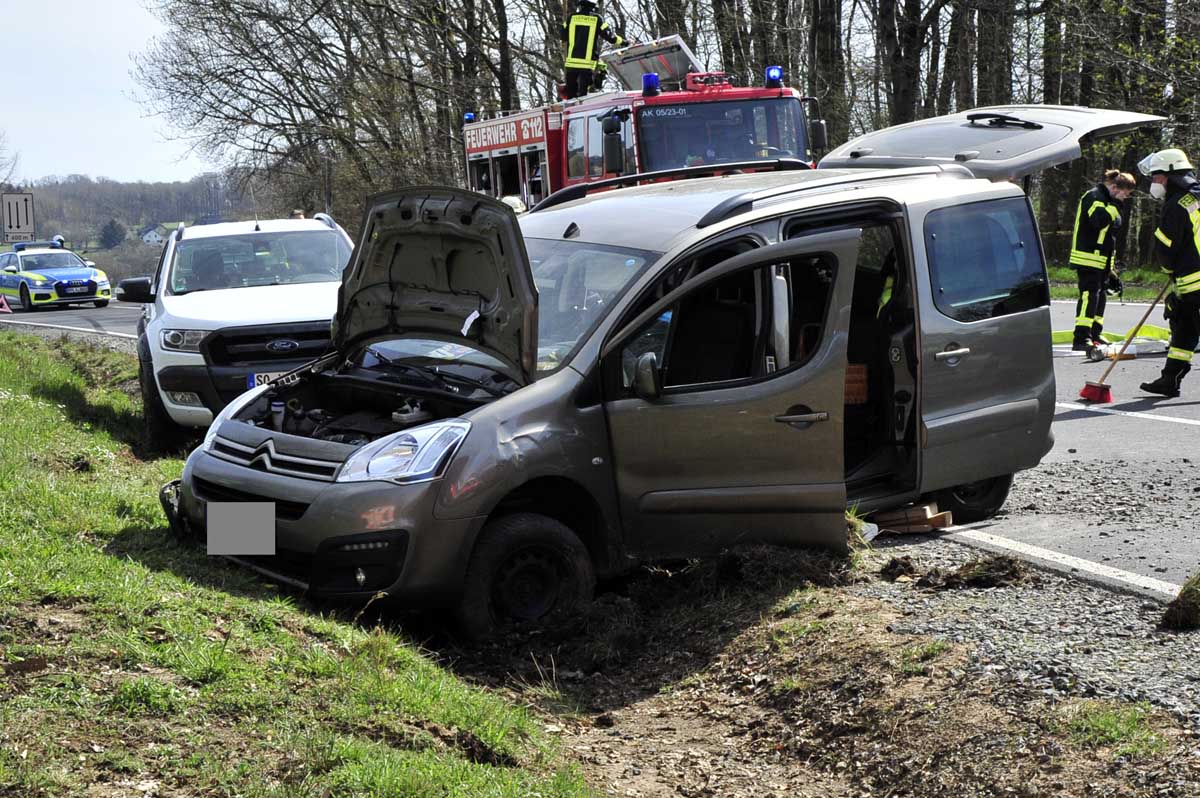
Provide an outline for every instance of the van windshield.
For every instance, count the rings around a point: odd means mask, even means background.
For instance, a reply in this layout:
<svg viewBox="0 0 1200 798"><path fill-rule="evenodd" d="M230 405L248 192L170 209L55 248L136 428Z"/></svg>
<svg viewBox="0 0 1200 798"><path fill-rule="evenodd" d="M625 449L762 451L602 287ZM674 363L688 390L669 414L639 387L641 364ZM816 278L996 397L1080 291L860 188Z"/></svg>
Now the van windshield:
<svg viewBox="0 0 1200 798"><path fill-rule="evenodd" d="M526 238L525 242L538 295L538 347L537 370L541 372L554 371L573 351L577 344L593 327L647 265L658 257L659 253L576 241Z"/></svg>
<svg viewBox="0 0 1200 798"><path fill-rule="evenodd" d="M637 110L637 130L642 169L647 172L703 165L776 158L807 158L807 149L803 132L800 101L793 97L770 99L646 105Z"/></svg>

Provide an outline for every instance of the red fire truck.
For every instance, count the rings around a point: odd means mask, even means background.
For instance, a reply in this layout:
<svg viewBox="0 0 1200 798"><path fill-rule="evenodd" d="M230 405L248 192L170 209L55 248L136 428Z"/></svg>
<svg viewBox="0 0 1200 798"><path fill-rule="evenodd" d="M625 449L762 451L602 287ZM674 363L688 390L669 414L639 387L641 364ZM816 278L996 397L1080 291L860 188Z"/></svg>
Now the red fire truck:
<svg viewBox="0 0 1200 798"><path fill-rule="evenodd" d="M467 113L463 130L469 188L497 197L516 196L531 207L557 189L625 174L653 172L696 166L786 158L814 162L814 150L825 149L825 125L815 101L784 85L780 67L767 67L763 86L735 87L722 72L702 72L695 57L677 35L605 53L602 58L624 89L602 92L525 111L505 112L483 120ZM809 120L806 105L816 110ZM607 131L609 156L604 157Z"/></svg>

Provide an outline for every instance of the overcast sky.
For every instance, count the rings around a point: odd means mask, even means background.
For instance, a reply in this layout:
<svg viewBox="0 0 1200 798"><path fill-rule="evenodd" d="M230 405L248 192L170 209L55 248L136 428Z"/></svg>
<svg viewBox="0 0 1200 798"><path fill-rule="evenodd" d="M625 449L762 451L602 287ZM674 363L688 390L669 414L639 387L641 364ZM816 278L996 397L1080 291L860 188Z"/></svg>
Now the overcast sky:
<svg viewBox="0 0 1200 798"><path fill-rule="evenodd" d="M139 53L164 26L144 9L141 0L0 0L0 47L7 74L20 77L16 85L6 83L0 110L0 129L6 133L10 150L19 154L18 180L79 173L125 181L186 180L211 166L188 152L186 143L168 140L169 130L163 118L153 116L133 98L138 91L130 75L132 54Z"/></svg>

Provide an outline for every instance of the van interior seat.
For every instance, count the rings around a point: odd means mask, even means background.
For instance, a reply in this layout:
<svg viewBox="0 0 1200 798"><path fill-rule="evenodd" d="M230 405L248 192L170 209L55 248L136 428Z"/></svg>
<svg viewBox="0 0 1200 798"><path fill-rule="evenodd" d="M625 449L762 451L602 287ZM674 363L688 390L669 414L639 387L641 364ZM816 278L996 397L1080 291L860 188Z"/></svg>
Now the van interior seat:
<svg viewBox="0 0 1200 798"><path fill-rule="evenodd" d="M755 305L742 299L722 299L718 286L685 298L681 302L665 380L667 385L683 385L745 378L751 375L754 360L755 328Z"/></svg>

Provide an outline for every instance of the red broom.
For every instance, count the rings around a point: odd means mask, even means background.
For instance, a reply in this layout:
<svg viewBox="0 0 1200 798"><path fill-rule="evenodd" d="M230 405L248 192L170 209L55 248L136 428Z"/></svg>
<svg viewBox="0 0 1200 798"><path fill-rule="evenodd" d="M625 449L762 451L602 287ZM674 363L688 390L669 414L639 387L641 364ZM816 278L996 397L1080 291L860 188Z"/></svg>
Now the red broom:
<svg viewBox="0 0 1200 798"><path fill-rule="evenodd" d="M1079 395L1082 400L1094 403L1111 403L1113 400L1110 386L1105 383L1110 374L1142 327L1155 307L1171 286L1171 282L1167 282L1150 305L1136 326L1130 331L1117 354L1098 382L1087 381Z"/></svg>

